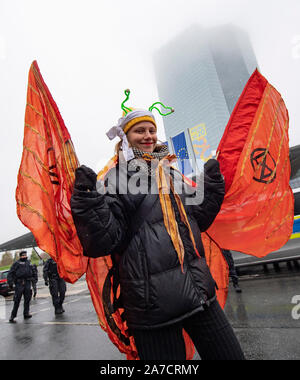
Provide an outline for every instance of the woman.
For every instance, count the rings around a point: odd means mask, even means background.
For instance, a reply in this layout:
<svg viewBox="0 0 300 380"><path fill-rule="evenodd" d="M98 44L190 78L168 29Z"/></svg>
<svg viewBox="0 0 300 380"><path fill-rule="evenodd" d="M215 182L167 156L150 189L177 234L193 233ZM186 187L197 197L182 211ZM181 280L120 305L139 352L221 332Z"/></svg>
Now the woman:
<svg viewBox="0 0 300 380"><path fill-rule="evenodd" d="M216 299L215 292L215 283L206 264L200 232L205 231L213 221L220 209L224 195L224 183L217 160L210 160L205 164L204 185L204 201L200 204L188 205L191 193L180 175L170 167L167 146L157 144L157 130L154 117L151 112L142 110L128 112L107 134L111 138L118 136L122 139L118 145L121 155L118 164L107 173L105 182L106 186L105 192L96 190L96 174L84 165L77 169L73 195L71 201L72 212L78 235L83 247L85 255L93 258L111 254L118 268L122 300L127 324L134 338L140 359L151 360L185 360L185 345L182 333L182 328L188 333L202 359L244 359L243 353L233 331ZM168 192L161 190L169 182ZM177 194L178 184L183 190L181 194Z"/></svg>

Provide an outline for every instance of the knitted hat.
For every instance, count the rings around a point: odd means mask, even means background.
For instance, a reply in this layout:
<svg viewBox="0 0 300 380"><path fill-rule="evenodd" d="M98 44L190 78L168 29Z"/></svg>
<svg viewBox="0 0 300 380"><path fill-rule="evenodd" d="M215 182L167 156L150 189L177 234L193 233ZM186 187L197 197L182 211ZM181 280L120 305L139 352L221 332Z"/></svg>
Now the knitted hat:
<svg viewBox="0 0 300 380"><path fill-rule="evenodd" d="M129 99L130 90L126 89L124 92L127 98L122 102L121 107L123 111L123 115L118 121L117 125L112 127L106 134L110 140L114 139L117 135L122 141L122 150L125 160L128 161L134 158L134 154L132 150L129 146L128 141L126 135L131 128L138 123L143 121L147 121L152 123L157 128L155 118L152 112L151 113L152 109L156 109L162 116L170 115L175 110L170 107L165 107L162 103L158 102L154 103L148 110L138 109L134 109L126 107L124 103ZM171 110L167 113L163 114L156 106L158 104L162 105L166 109Z"/></svg>
<svg viewBox="0 0 300 380"><path fill-rule="evenodd" d="M123 130L125 134L135 125L140 122L145 121L150 122L157 128L154 116L150 111L145 110L135 109L130 112L125 116L123 116L123 120L122 124L124 125Z"/></svg>

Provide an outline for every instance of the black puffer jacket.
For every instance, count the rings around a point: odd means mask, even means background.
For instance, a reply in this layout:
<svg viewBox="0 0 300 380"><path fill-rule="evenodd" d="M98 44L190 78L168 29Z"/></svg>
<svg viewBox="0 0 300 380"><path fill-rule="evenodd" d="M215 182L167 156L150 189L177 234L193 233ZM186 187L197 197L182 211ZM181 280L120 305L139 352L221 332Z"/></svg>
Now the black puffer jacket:
<svg viewBox="0 0 300 380"><path fill-rule="evenodd" d="M180 220L179 212L173 194L170 195L184 248L185 252L183 271L179 262L178 257L164 224L162 211L158 194L120 194L119 181L121 176L125 182L131 179L137 173L132 171L124 174L119 166L111 170L108 174L109 183L108 192L104 195L94 191L81 191L75 186L71 201L72 212L78 235L83 247L85 255L93 258L110 254L122 255L118 265L122 299L125 311L125 317L129 327L137 329L149 329L174 323L203 309L203 304L215 298L215 284L205 260L200 231L205 231L212 223L220 209L224 196L224 182L219 170L219 163L215 160L209 160L205 165L204 202L199 205L187 206L185 201L188 196L186 192L180 195L186 211L200 257L196 255L186 226ZM181 175L174 175L174 181L182 181Z"/></svg>

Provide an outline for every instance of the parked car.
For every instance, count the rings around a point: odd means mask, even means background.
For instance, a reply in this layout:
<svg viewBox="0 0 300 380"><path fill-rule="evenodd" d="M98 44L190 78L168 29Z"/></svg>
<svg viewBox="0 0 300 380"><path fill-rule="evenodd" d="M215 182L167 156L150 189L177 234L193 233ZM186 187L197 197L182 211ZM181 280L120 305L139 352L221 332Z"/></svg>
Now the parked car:
<svg viewBox="0 0 300 380"><path fill-rule="evenodd" d="M10 289L7 281L7 277L9 270L3 270L5 271L0 271L0 295L4 296L8 296Z"/></svg>

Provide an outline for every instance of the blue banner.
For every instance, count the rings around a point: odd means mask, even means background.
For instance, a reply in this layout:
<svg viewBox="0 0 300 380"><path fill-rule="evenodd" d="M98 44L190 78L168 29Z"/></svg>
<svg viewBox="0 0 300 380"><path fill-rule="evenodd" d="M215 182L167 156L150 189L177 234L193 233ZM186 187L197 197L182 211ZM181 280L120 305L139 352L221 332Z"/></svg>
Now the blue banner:
<svg viewBox="0 0 300 380"><path fill-rule="evenodd" d="M174 152L177 157L178 167L179 165L179 170L185 175L187 175L193 172L193 170L189 161L189 157L184 132L183 132L178 135L174 137L172 137L172 141L174 149Z"/></svg>
<svg viewBox="0 0 300 380"><path fill-rule="evenodd" d="M295 217L294 220L293 229L293 233L299 233L300 231L300 220L299 216L297 217Z"/></svg>

